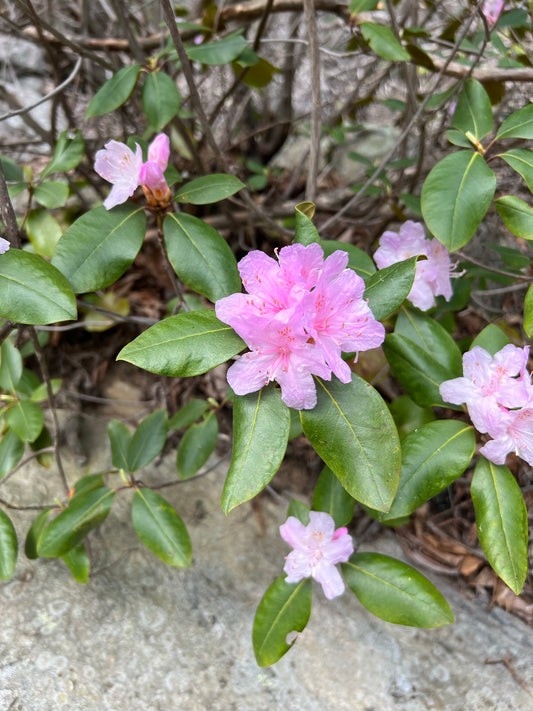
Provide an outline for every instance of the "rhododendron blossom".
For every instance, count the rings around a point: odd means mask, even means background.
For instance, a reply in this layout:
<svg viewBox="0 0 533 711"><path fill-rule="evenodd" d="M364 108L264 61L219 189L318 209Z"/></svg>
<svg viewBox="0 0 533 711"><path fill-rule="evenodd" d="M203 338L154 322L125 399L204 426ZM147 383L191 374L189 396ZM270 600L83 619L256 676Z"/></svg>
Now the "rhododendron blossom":
<svg viewBox="0 0 533 711"><path fill-rule="evenodd" d="M533 387L527 367L529 347L521 348L508 344L493 356L480 346L476 346L463 355L463 368L464 376L443 382L440 387L440 393L444 401L455 404L466 404L470 418L478 431L490 435L493 439L485 444L479 451L496 464L503 464L508 453L512 451L533 465Z"/></svg>
<svg viewBox="0 0 533 711"><path fill-rule="evenodd" d="M229 384L237 395L255 392L271 381L277 381L281 387L283 403L296 409L312 409L316 404L316 388L312 375L330 380L333 372L344 384L351 381L351 370L341 357L341 351L362 351L379 346L384 340L384 327L373 316L367 303L363 300L364 282L354 271L347 269L348 253L337 251L325 259L321 247L316 243L306 246L297 244L282 248L276 260L259 251L251 252L239 262L239 270L247 294L233 294L216 302L217 318L231 326L246 343L250 349L229 368L227 376Z"/></svg>
<svg viewBox="0 0 533 711"><path fill-rule="evenodd" d="M503 0L485 0L482 8L482 12L485 17L490 28L492 29L496 23L498 19L503 8L504 2Z"/></svg>
<svg viewBox="0 0 533 711"><path fill-rule="evenodd" d="M326 598L331 599L343 593L345 586L342 578L335 565L348 560L354 549L353 542L345 527L335 529L335 522L329 513L310 511L310 523L306 526L300 522L297 518L290 516L280 528L281 537L294 549L287 557L283 572L287 573L286 583L296 583L304 578L311 577L318 581L322 586Z"/></svg>
<svg viewBox="0 0 533 711"><path fill-rule="evenodd" d="M135 153L124 143L112 140L105 144L105 148L96 152L95 165L95 171L114 186L104 202L104 207L108 210L115 206L124 202L132 196L138 186L141 184L150 204L156 204L170 198L170 192L163 174L167 167L169 156L169 138L164 134L159 134L150 145L148 149L148 161L143 163L141 147L136 143L136 149Z"/></svg>
<svg viewBox="0 0 533 711"><path fill-rule="evenodd" d="M10 249L10 242L0 237L0 254L4 254L6 252Z"/></svg>
<svg viewBox="0 0 533 711"><path fill-rule="evenodd" d="M412 304L418 308L425 311L436 305L435 297L441 295L449 302L452 295L451 276L453 276L453 268L448 251L439 241L426 239L423 225L412 221L406 221L401 227L398 233L387 231L381 236L379 246L374 255L374 260L380 270L414 256L423 255L428 259L417 261L414 282L408 297Z"/></svg>

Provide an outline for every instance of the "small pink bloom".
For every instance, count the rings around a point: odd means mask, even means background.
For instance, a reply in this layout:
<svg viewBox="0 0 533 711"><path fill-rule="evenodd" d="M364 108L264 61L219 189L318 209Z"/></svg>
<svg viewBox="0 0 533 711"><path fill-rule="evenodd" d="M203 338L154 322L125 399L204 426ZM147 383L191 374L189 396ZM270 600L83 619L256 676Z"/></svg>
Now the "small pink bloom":
<svg viewBox="0 0 533 711"><path fill-rule="evenodd" d="M126 144L112 140L105 144L105 149L97 151L95 162L95 171L102 177L114 185L104 203L105 208L109 210L113 207L126 201L135 191L139 183L139 179L142 163L142 150L137 143L135 154Z"/></svg>
<svg viewBox="0 0 533 711"><path fill-rule="evenodd" d="M504 465L509 452L513 452L533 466L533 407L510 410L502 409L500 421L489 433L493 438L480 449L480 453L495 464Z"/></svg>
<svg viewBox="0 0 533 711"><path fill-rule="evenodd" d="M329 514L322 512L310 511L310 522L306 527L297 519L291 516L280 528L280 535L294 550L287 556L284 571L288 576L284 579L289 583L295 583L307 577L314 577L322 586L326 598L331 599L341 594L345 588L341 575L335 565L347 561L353 552L353 542L345 527L335 530L334 520Z"/></svg>
<svg viewBox="0 0 533 711"><path fill-rule="evenodd" d="M449 302L452 295L452 290L450 278L453 274L453 268L448 250L436 240L430 240L426 239L423 225L412 221L406 221L401 227L398 234L388 230L380 237L380 244L373 257L379 270L414 256L421 255L428 258L417 262L414 282L408 298L414 306L424 311L429 309L436 305L435 297L441 295Z"/></svg>
<svg viewBox="0 0 533 711"><path fill-rule="evenodd" d="M484 14L490 29L494 27L502 11L504 3L503 0L485 0L482 9L482 13Z"/></svg>
<svg viewBox="0 0 533 711"><path fill-rule="evenodd" d="M10 242L0 237L0 254L4 254L6 252L10 249Z"/></svg>

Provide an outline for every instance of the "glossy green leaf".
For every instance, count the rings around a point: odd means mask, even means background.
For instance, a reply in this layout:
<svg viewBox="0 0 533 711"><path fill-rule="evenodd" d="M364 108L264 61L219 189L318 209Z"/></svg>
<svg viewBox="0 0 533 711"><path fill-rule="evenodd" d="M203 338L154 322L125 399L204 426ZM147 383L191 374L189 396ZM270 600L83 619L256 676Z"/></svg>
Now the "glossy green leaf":
<svg viewBox="0 0 533 711"><path fill-rule="evenodd" d="M212 174L192 180L181 186L176 193L174 198L177 202L197 205L201 205L215 203L235 194L245 186L238 178L230 174Z"/></svg>
<svg viewBox="0 0 533 711"><path fill-rule="evenodd" d="M132 93L136 85L140 73L141 67L139 64L134 64L122 68L107 81L102 86L90 101L85 118L103 115L112 111L118 108L125 103Z"/></svg>
<svg viewBox="0 0 533 711"><path fill-rule="evenodd" d="M156 131L160 131L167 123L175 117L179 110L180 106L180 96L175 81L167 74L162 71L156 71L149 74L146 78L142 92L142 102L143 108L149 123Z"/></svg>
<svg viewBox="0 0 533 711"><path fill-rule="evenodd" d="M132 522L137 534L146 547L167 564L178 567L188 567L191 563L191 544L189 535L181 518L169 503L156 492L149 489L138 489L134 496L132 504Z"/></svg>
<svg viewBox="0 0 533 711"><path fill-rule="evenodd" d="M462 375L462 355L460 350L453 338L443 326L432 318L421 312L410 308L403 308L398 317L395 326L395 333L407 338L422 349L450 372L450 377L458 377Z"/></svg>
<svg viewBox="0 0 533 711"><path fill-rule="evenodd" d="M451 251L461 248L471 239L486 213L492 201L496 186L496 177L480 154L467 151L459 151L445 157L431 170L424 183L421 196L421 207L423 216L428 228L441 243Z"/></svg>
<svg viewBox="0 0 533 711"><path fill-rule="evenodd" d="M222 509L226 515L238 505L253 498L269 483L283 461L287 446L290 426L289 408L282 402L280 390L270 386L244 396L235 397L233 404L233 442L232 457L222 496Z"/></svg>
<svg viewBox="0 0 533 711"><path fill-rule="evenodd" d="M98 489L104 486L104 477L103 473L95 473L93 474L86 475L77 480L72 490L72 494L71 499L77 496L84 495L91 491Z"/></svg>
<svg viewBox="0 0 533 711"><path fill-rule="evenodd" d="M367 279L364 296L374 316L378 320L384 319L396 310L401 305L408 295L413 285L416 267L417 257L410 258L380 270Z"/></svg>
<svg viewBox="0 0 533 711"><path fill-rule="evenodd" d="M180 477L183 481L195 475L198 471L207 461L215 449L218 435L218 421L215 413L210 411L202 421L189 427L184 434L179 444L177 454L177 469Z"/></svg>
<svg viewBox="0 0 533 711"><path fill-rule="evenodd" d="M312 502L312 509L316 511L322 511L330 514L334 520L336 528L348 525L353 518L355 503L354 498L346 491L332 471L326 466L322 471L315 486Z"/></svg>
<svg viewBox="0 0 533 711"><path fill-rule="evenodd" d="M289 584L284 581L285 576L280 576L270 586L261 600L255 615L253 627L252 638L255 657L258 665L264 667L276 663L291 647L295 640L288 642L286 637L292 632L301 633L306 626L311 613L312 593L311 579L305 579L297 583Z"/></svg>
<svg viewBox="0 0 533 711"><path fill-rule="evenodd" d="M432 409L428 407L422 407L418 405L410 398L406 395L400 395L393 400L389 405L392 414L401 439L405 437L411 431L423 425L436 419L435 415Z"/></svg>
<svg viewBox="0 0 533 711"><path fill-rule="evenodd" d="M527 149L513 149L501 154L498 156L502 159L523 177L530 191L533 192L533 150Z"/></svg>
<svg viewBox="0 0 533 711"><path fill-rule="evenodd" d="M65 129L60 135L51 161L45 168L41 174L40 180L55 172L66 172L77 167L85 155L85 145L83 137L81 133L78 129Z"/></svg>
<svg viewBox="0 0 533 711"><path fill-rule="evenodd" d="M82 543L67 552L61 557L69 569L75 581L81 583L86 584L89 582L90 566L90 560L85 545Z"/></svg>
<svg viewBox="0 0 533 711"><path fill-rule="evenodd" d="M315 409L300 411L304 431L314 449L335 474L349 494L362 503L378 511L389 511L398 484L400 468L400 448L398 434L388 408L376 390L358 376L353 375L351 383L345 384L334 378L330 383L316 378L318 400Z"/></svg>
<svg viewBox="0 0 533 711"><path fill-rule="evenodd" d="M62 235L62 229L56 218L47 209L42 208L31 210L28 214L26 224L26 229L27 235L34 248L36 253L47 258L52 257L57 244Z"/></svg>
<svg viewBox="0 0 533 711"><path fill-rule="evenodd" d="M114 491L105 486L74 497L66 508L44 528L37 542L37 554L42 557L58 557L63 555L80 543L88 533L102 523L109 513L115 495Z"/></svg>
<svg viewBox="0 0 533 711"><path fill-rule="evenodd" d="M217 319L214 310L204 310L180 314L167 318L152 326L123 348L117 356L117 360L125 360L151 372L174 377L188 377L204 373L239 353L246 345L231 328Z"/></svg>
<svg viewBox="0 0 533 711"><path fill-rule="evenodd" d="M134 472L150 463L154 458L160 454L166 442L167 432L167 415L166 410L162 409L155 411L142 420L132 437L128 450L128 457L129 471Z"/></svg>
<svg viewBox="0 0 533 711"><path fill-rule="evenodd" d="M10 580L14 573L17 559L18 545L14 527L10 519L7 514L0 510L0 579L5 580Z"/></svg>
<svg viewBox="0 0 533 711"><path fill-rule="evenodd" d="M28 559L33 560L39 557L37 550L37 542L48 521L52 509L43 509L38 515L33 522L26 536L24 553Z"/></svg>
<svg viewBox="0 0 533 711"><path fill-rule="evenodd" d="M24 176L22 171L17 163L9 157L5 155L0 155L0 161L4 174L5 180L8 182L23 181Z"/></svg>
<svg viewBox="0 0 533 711"><path fill-rule="evenodd" d="M24 443L14 431L10 429L3 434L0 440L0 479L10 473L12 469L16 466L22 457L24 452Z"/></svg>
<svg viewBox="0 0 533 711"><path fill-rule="evenodd" d="M422 628L434 628L453 622L453 614L444 598L431 582L415 569L399 560L376 553L357 553L341 566L346 582L361 602L371 613L388 622Z"/></svg>
<svg viewBox="0 0 533 711"><path fill-rule="evenodd" d="M168 430L177 430L184 427L187 427L199 419L209 407L209 403L205 400L196 398L189 401L186 405L176 412L174 416L168 421Z"/></svg>
<svg viewBox="0 0 533 711"><path fill-rule="evenodd" d="M146 227L146 216L143 209L130 204L123 204L108 211L103 206L95 208L84 214L73 223L64 233L58 243L51 263L66 276L76 293L85 293L105 288L116 281L132 263L141 248L144 239Z"/></svg>
<svg viewBox="0 0 533 711"><path fill-rule="evenodd" d="M10 249L0 259L0 317L15 322L36 325L48 324L68 320L75 319L77 314L75 298L67 279L53 266L37 255L18 249Z"/></svg>
<svg viewBox="0 0 533 711"><path fill-rule="evenodd" d="M402 465L399 484L396 495L390 510L382 519L389 520L408 515L422 504L446 488L466 470L470 463L475 450L476 441L473 428L461 422L453 420L441 420L426 424L408 434L402 442Z"/></svg>
<svg viewBox="0 0 533 711"><path fill-rule="evenodd" d="M207 65L220 65L232 62L237 59L243 50L247 47L247 43L242 34L239 33L228 36L222 39L195 46L186 47L186 51L189 59Z"/></svg>
<svg viewBox="0 0 533 711"><path fill-rule="evenodd" d="M469 133L480 142L487 134L492 133L493 127L492 105L488 94L483 86L479 81L470 78L466 80L459 95L452 120L452 126L458 129L464 133Z"/></svg>
<svg viewBox="0 0 533 711"><path fill-rule="evenodd" d="M36 201L43 206L49 209L53 209L63 207L68 197L69 191L69 187L68 183L61 181L46 181L34 187L34 196Z"/></svg>
<svg viewBox="0 0 533 711"><path fill-rule="evenodd" d="M472 141L467 138L463 133L457 130L450 129L445 131L446 137L451 144L459 147L471 149L473 146Z"/></svg>
<svg viewBox="0 0 533 711"><path fill-rule="evenodd" d="M40 383L31 394L30 398L32 402L40 403L46 400L48 396L46 383ZM62 380L54 378L49 381L52 392L55 396L59 390L62 384Z"/></svg>
<svg viewBox="0 0 533 711"><path fill-rule="evenodd" d="M476 346L480 346L493 355L511 342L505 332L500 328L493 324L488 324L476 337L472 342L470 349Z"/></svg>
<svg viewBox="0 0 533 711"><path fill-rule="evenodd" d="M384 25L368 22L362 22L360 26L361 33L372 49L378 56L389 61L410 61L410 54L405 50L395 36L390 27Z"/></svg>
<svg viewBox="0 0 533 711"><path fill-rule="evenodd" d="M306 201L298 204L295 207L296 221L294 241L306 246L315 242L320 242L320 237L318 232L312 221L315 211L315 207L314 203Z"/></svg>
<svg viewBox="0 0 533 711"><path fill-rule="evenodd" d="M41 407L37 404L27 400L19 400L13 407L9 409L6 415L6 422L22 441L27 442L33 442L39 435L44 425L44 415Z"/></svg>
<svg viewBox="0 0 533 711"><path fill-rule="evenodd" d="M241 283L236 260L227 242L214 228L198 218L184 213L172 213L165 218L163 228L166 248L169 260L176 273L187 286L214 302L221 298L241 290Z"/></svg>
<svg viewBox="0 0 533 711"><path fill-rule="evenodd" d="M520 487L507 467L496 465L482 457L475 468L471 486L471 493L476 515L476 522L479 540L485 554L490 564L499 577L518 595L521 591L525 582L528 568L528 525L527 510Z"/></svg>
<svg viewBox="0 0 533 711"><path fill-rule="evenodd" d="M525 297L524 306L524 329L526 334L528 338L533 338L533 284L528 289Z"/></svg>
<svg viewBox="0 0 533 711"><path fill-rule="evenodd" d="M289 503L287 511L287 520L290 516L294 516L296 518L306 526L310 523L310 509L308 505L298 499L292 498Z"/></svg>
<svg viewBox="0 0 533 711"><path fill-rule="evenodd" d="M4 340L0 347L0 389L8 392L14 394L17 386L22 376L23 370L23 364L22 357L18 348L9 340Z"/></svg>
<svg viewBox="0 0 533 711"><path fill-rule="evenodd" d="M495 206L499 214L506 226L515 236L528 240L533 240L533 209L526 202L515 196L508 195L495 200Z"/></svg>
<svg viewBox="0 0 533 711"><path fill-rule="evenodd" d="M132 438L132 434L128 428L121 422L117 420L111 420L108 425L108 435L110 440L112 455L112 463L115 468L130 472L128 455Z"/></svg>
<svg viewBox="0 0 533 711"><path fill-rule="evenodd" d="M533 139L533 104L531 103L513 113L502 123L496 135L496 139L509 138L514 138Z"/></svg>
<svg viewBox="0 0 533 711"><path fill-rule="evenodd" d="M377 271L375 264L368 254L356 246L346 243L330 240L320 240L319 244L322 248L324 252L324 256L327 257L335 251L339 249L347 252L349 256L348 263L348 267L353 269L360 277L366 280Z"/></svg>

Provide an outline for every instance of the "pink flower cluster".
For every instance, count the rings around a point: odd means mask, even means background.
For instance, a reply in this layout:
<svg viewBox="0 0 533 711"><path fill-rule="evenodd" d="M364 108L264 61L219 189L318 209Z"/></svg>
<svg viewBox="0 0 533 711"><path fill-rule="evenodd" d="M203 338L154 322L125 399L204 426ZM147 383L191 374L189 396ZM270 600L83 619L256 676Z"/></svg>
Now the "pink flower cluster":
<svg viewBox="0 0 533 711"><path fill-rule="evenodd" d="M216 315L223 322L229 324L246 343L250 349L229 368L227 376L229 384L238 396L254 392L273 380L280 383L283 403L295 409L312 409L316 404L317 397L313 374L330 381L332 373L344 383L351 382L351 371L340 352L363 351L379 346L384 340L384 327L373 316L363 296L365 288L363 280L351 269L347 269L348 253L338 250L324 260L323 250L317 243L306 246L296 244L282 248L276 260L259 251L252 251L239 262L239 270L247 294L235 293L216 302Z"/></svg>
<svg viewBox="0 0 533 711"><path fill-rule="evenodd" d="M100 150L96 153L95 164L95 171L102 177L114 185L104 203L104 207L108 210L115 206L124 202L132 196L138 186L142 185L148 201L152 206L170 200L170 191L163 173L168 166L169 152L169 138L164 134L159 134L152 142L148 149L148 161L143 162L142 151L141 147L137 143L135 153L124 143L112 140L105 144L105 149Z"/></svg>
<svg viewBox="0 0 533 711"><path fill-rule="evenodd" d="M399 233L387 231L381 236L379 247L374 255L374 260L380 269L417 255L423 255L427 258L417 262L414 282L408 298L414 306L425 311L436 305L435 297L441 295L449 302L452 295L451 279L453 268L448 250L435 239L430 240L426 239L423 225L412 221L406 221L401 227Z"/></svg>
<svg viewBox="0 0 533 711"><path fill-rule="evenodd" d="M10 246L10 242L0 237L0 254L3 254L9 250Z"/></svg>
<svg viewBox="0 0 533 711"><path fill-rule="evenodd" d="M354 549L353 542L345 527L335 529L334 519L327 513L310 511L310 524L305 526L297 518L290 516L280 528L281 537L294 549L287 557L283 572L287 573L286 583L295 583L307 577L311 577L317 580L322 586L326 598L331 599L343 593L345 588L343 580L335 564L348 561Z"/></svg>
<svg viewBox="0 0 533 711"><path fill-rule="evenodd" d="M508 344L492 357L486 350L477 345L463 356L463 368L464 376L443 382L440 387L440 394L447 403L460 404L466 403L469 415L475 427L479 432L489 434L492 438L479 450L486 458L499 465L504 464L508 453L514 452L533 466L533 387L527 367L529 347L519 348Z"/></svg>

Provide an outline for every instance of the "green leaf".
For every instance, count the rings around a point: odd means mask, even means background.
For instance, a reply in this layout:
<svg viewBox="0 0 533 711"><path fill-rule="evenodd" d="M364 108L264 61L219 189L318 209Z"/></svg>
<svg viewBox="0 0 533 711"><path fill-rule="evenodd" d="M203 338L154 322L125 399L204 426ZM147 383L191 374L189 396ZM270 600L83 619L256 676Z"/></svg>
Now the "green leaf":
<svg viewBox="0 0 533 711"><path fill-rule="evenodd" d="M130 472L134 472L150 463L154 458L160 454L165 444L167 435L167 415L166 410L160 409L150 414L140 423L132 437L129 445L127 458Z"/></svg>
<svg viewBox="0 0 533 711"><path fill-rule="evenodd" d="M506 334L497 326L493 324L488 324L476 337L472 342L470 349L476 346L480 346L483 348L493 356L497 352L510 343L510 341Z"/></svg>
<svg viewBox="0 0 533 711"><path fill-rule="evenodd" d="M476 139L480 141L493 130L493 119L491 102L489 96L481 83L474 79L467 79L457 100L457 104L453 115L452 126L460 130L465 134L468 132Z"/></svg>
<svg viewBox="0 0 533 711"><path fill-rule="evenodd" d="M0 317L15 322L36 325L40 325L75 319L77 315L75 298L68 282L58 270L39 256L19 249L10 249L0 259Z"/></svg>
<svg viewBox="0 0 533 711"><path fill-rule="evenodd" d="M33 560L39 557L37 551L37 542L41 534L45 527L51 512L51 509L45 509L40 512L33 522L26 536L25 545L25 554L28 559Z"/></svg>
<svg viewBox="0 0 533 711"><path fill-rule="evenodd" d="M6 422L11 429L17 434L19 438L25 442L33 442L39 435L44 425L44 415L41 407L37 404L27 400L19 400L13 407L9 409L6 415Z"/></svg>
<svg viewBox="0 0 533 711"><path fill-rule="evenodd" d="M505 138L514 138L533 139L533 103L526 106L511 114L501 125L496 135L497 140Z"/></svg>
<svg viewBox="0 0 533 711"><path fill-rule="evenodd" d="M290 516L294 516L296 518L306 526L310 523L310 509L308 505L298 499L292 498L290 501L287 511L287 520Z"/></svg>
<svg viewBox="0 0 533 711"><path fill-rule="evenodd" d="M138 64L133 64L122 68L107 81L102 86L90 101L85 118L103 115L116 109L126 102L132 93L136 85L140 72L141 66Z"/></svg>
<svg viewBox="0 0 533 711"><path fill-rule="evenodd" d="M533 240L533 209L525 202L519 198L508 195L495 200L495 206L499 214L506 226L515 236L528 240Z"/></svg>
<svg viewBox="0 0 533 711"><path fill-rule="evenodd" d="M13 160L7 156L3 155L0 155L0 161L4 173L5 181L10 182L23 181L24 178L23 173L18 164Z"/></svg>
<svg viewBox="0 0 533 711"><path fill-rule="evenodd" d="M254 620L252 638L255 657L258 665L264 667L276 663L291 647L295 640L287 643L287 636L292 632L302 632L306 626L311 613L312 592L311 579L305 579L297 583L291 584L285 583L284 576L280 576L270 586L263 597L258 607Z"/></svg>
<svg viewBox="0 0 533 711"><path fill-rule="evenodd" d="M165 499L154 491L145 488L136 490L132 504L132 522L137 534L146 547L167 564L178 567L188 567L191 563L191 544L188 532L181 518Z"/></svg>
<svg viewBox="0 0 533 711"><path fill-rule="evenodd" d="M402 439L411 431L423 425L436 419L432 409L427 407L421 407L406 395L400 395L393 400L389 405L392 414L401 439Z"/></svg>
<svg viewBox="0 0 533 711"><path fill-rule="evenodd" d="M245 396L235 397L233 404L233 441L232 458L222 495L222 509L226 515L238 505L253 498L269 483L281 464L286 451L290 426L289 408L282 402L280 390L270 386Z"/></svg>
<svg viewBox="0 0 533 711"><path fill-rule="evenodd" d="M394 501L388 513L383 516L383 520L390 520L408 515L422 504L446 488L467 469L474 453L476 441L473 428L461 422L453 420L441 420L426 424L408 434L402 442L402 466L399 485Z"/></svg>
<svg viewBox="0 0 533 711"><path fill-rule="evenodd" d="M131 264L137 255L142 245L146 228L146 216L143 209L133 205L123 204L108 211L103 206L95 208L84 214L73 223L64 233L57 245L52 264L67 277L76 293L85 293L105 288L115 282Z"/></svg>
<svg viewBox="0 0 533 711"><path fill-rule="evenodd" d="M176 85L173 79L167 74L161 71L156 71L149 74L146 79L142 91L142 103L144 111L149 123L156 131L160 131L167 123L175 117L179 110L180 106L180 96Z"/></svg>
<svg viewBox="0 0 533 711"><path fill-rule="evenodd" d="M49 209L63 207L68 197L69 191L69 187L68 183L61 181L46 181L34 187L34 196L37 202Z"/></svg>
<svg viewBox="0 0 533 711"><path fill-rule="evenodd" d="M459 147L471 149L473 146L472 142L461 132L453 129L445 130L446 137L451 144Z"/></svg>
<svg viewBox="0 0 533 711"><path fill-rule="evenodd" d="M354 15L360 12L365 12L370 11L376 9L378 4L378 0L351 0L349 6L350 14Z"/></svg>
<svg viewBox="0 0 533 711"><path fill-rule="evenodd" d="M460 377L463 371L461 351L451 335L443 326L432 318L421 312L410 308L404 308L398 316L395 327L395 333L409 339L425 351L449 371L452 377Z"/></svg>
<svg viewBox="0 0 533 711"><path fill-rule="evenodd" d="M475 469L471 485L471 493L476 515L476 524L480 543L491 566L497 574L513 591L516 595L520 594L526 579L528 567L528 522L526 505L519 486L508 467L496 465L481 457Z"/></svg>
<svg viewBox="0 0 533 711"><path fill-rule="evenodd" d="M18 547L16 535L14 527L9 517L0 509L0 579L5 580L10 580L14 573L16 564Z"/></svg>
<svg viewBox="0 0 533 711"><path fill-rule="evenodd" d="M375 264L369 255L359 248L353 245L332 240L320 240L319 244L324 251L325 257L340 249L347 252L349 256L348 263L348 267L353 269L359 276L365 280L377 271Z"/></svg>
<svg viewBox="0 0 533 711"><path fill-rule="evenodd" d="M23 364L22 357L18 348L9 340L4 340L0 347L0 389L13 394L16 392L16 388L22 376L23 370Z"/></svg>
<svg viewBox="0 0 533 711"><path fill-rule="evenodd" d="M378 511L389 511L398 483L400 468L400 448L398 435L389 410L376 390L358 376L353 375L351 383L345 384L334 379L329 383L316 378L318 401L313 410L302 410L300 414L304 431L314 449L335 474L349 494L362 503Z"/></svg>
<svg viewBox="0 0 533 711"><path fill-rule="evenodd" d="M315 211L315 204L307 201L299 203L295 207L296 219L296 223L294 241L302 244L306 246L315 242L320 242L320 237L318 232L312 221Z"/></svg>
<svg viewBox="0 0 533 711"><path fill-rule="evenodd" d="M337 478L330 469L326 466L322 471L315 486L312 502L312 509L316 511L321 511L329 513L334 520L336 528L348 525L353 518L355 502L354 498L345 490Z"/></svg>
<svg viewBox="0 0 533 711"><path fill-rule="evenodd" d="M42 557L58 557L63 555L80 543L88 533L103 522L109 513L115 495L115 491L104 486L95 490L75 496L69 503L68 507L64 510L45 527L40 536L37 545L37 554Z"/></svg>
<svg viewBox="0 0 533 711"><path fill-rule="evenodd" d="M533 284L528 289L525 299L524 304L524 324L523 324L525 332L528 338L532 338L533 334Z"/></svg>
<svg viewBox="0 0 533 711"><path fill-rule="evenodd" d="M67 552L61 557L69 569L75 581L86 585L89 581L90 565L90 561L84 544L82 543Z"/></svg>
<svg viewBox="0 0 533 711"><path fill-rule="evenodd" d="M235 194L245 186L239 179L232 175L228 174L212 174L210 175L201 177L188 182L177 191L174 199L178 202L199 205L215 203Z"/></svg>
<svg viewBox="0 0 533 711"><path fill-rule="evenodd" d="M111 420L108 425L108 434L110 441L112 453L112 463L115 468L129 471L129 463L128 456L132 435L128 428L121 422L117 420Z"/></svg>
<svg viewBox="0 0 533 711"><path fill-rule="evenodd" d="M421 196L421 207L423 216L428 228L441 243L451 251L461 248L471 239L491 204L496 186L496 177L480 154L467 151L460 151L445 157L431 170L424 183Z"/></svg>
<svg viewBox="0 0 533 711"><path fill-rule="evenodd" d="M221 298L241 290L241 283L236 260L227 242L214 228L196 217L183 213L174 213L166 216L163 225L164 237L169 260L176 273L187 286L214 302Z"/></svg>
<svg viewBox="0 0 533 711"><path fill-rule="evenodd" d="M253 88L260 89L270 84L273 78L274 74L282 73L282 71L262 57L258 57L256 63L248 67L241 80L245 85ZM240 74L240 68L242 65L242 56L243 52L239 57L237 66Z"/></svg>
<svg viewBox="0 0 533 711"><path fill-rule="evenodd" d="M432 583L412 567L396 559L376 553L357 553L341 566L346 582L361 602L371 613L388 622L423 628L434 628L453 622L453 614L445 599Z"/></svg>
<svg viewBox="0 0 533 711"><path fill-rule="evenodd" d="M238 354L246 345L231 328L217 319L214 310L205 310L180 314L164 319L148 329L124 347L117 356L117 360L124 360L151 372L174 377L188 377L204 373Z"/></svg>
<svg viewBox="0 0 533 711"><path fill-rule="evenodd" d="M186 51L189 59L207 65L220 65L232 62L237 59L243 50L247 47L247 43L241 33L236 33L219 40L195 46L186 47Z"/></svg>
<svg viewBox="0 0 533 711"><path fill-rule="evenodd" d="M530 191L533 192L533 150L527 149L513 149L499 155L500 159L501 158L517 172L523 177Z"/></svg>
<svg viewBox="0 0 533 711"><path fill-rule="evenodd" d="M71 501L75 496L83 495L100 488L104 486L104 475L101 473L92 474L86 475L77 480L72 490L72 494Z"/></svg>
<svg viewBox="0 0 533 711"><path fill-rule="evenodd" d="M60 135L51 161L45 168L41 174L40 180L55 172L66 172L78 166L85 154L85 146L83 137L81 133L78 129L65 129Z"/></svg>
<svg viewBox="0 0 533 711"><path fill-rule="evenodd" d="M413 285L417 260L416 256L394 264L378 271L367 280L364 298L368 300L368 304L376 320L382 320L391 314L401 305L408 295Z"/></svg>
<svg viewBox="0 0 533 711"><path fill-rule="evenodd" d="M22 457L24 452L24 443L14 431L10 429L1 436L0 443L0 479L10 473L12 469L16 466Z"/></svg>
<svg viewBox="0 0 533 711"><path fill-rule="evenodd" d="M410 61L410 54L405 50L395 36L391 29L387 26L369 22L363 22L360 26L361 32L364 38L368 43L373 51L379 56L389 61Z"/></svg>
<svg viewBox="0 0 533 711"><path fill-rule="evenodd" d="M44 257L50 258L53 254L57 244L62 235L62 229L56 218L49 212L45 209L33 209L28 214L26 224L26 230L28 237L34 248L36 253Z"/></svg>
<svg viewBox="0 0 533 711"><path fill-rule="evenodd" d="M216 445L218 434L218 423L217 418L214 412L209 412L201 423L194 424L187 429L182 438L179 444L177 454L177 469L181 480L190 479L205 464L213 452Z"/></svg>
<svg viewBox="0 0 533 711"><path fill-rule="evenodd" d="M47 387L46 383L40 383L31 393L30 398L32 402L40 403L46 400L48 396L47 391ZM57 394L62 384L62 379L50 379L50 385L53 395Z"/></svg>
<svg viewBox="0 0 533 711"><path fill-rule="evenodd" d="M174 416L168 421L168 430L177 430L184 427L187 427L199 419L209 407L209 403L205 400L199 399L191 399L186 405L176 412Z"/></svg>

